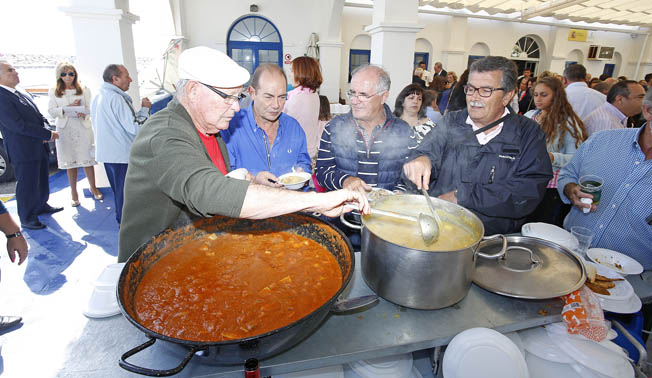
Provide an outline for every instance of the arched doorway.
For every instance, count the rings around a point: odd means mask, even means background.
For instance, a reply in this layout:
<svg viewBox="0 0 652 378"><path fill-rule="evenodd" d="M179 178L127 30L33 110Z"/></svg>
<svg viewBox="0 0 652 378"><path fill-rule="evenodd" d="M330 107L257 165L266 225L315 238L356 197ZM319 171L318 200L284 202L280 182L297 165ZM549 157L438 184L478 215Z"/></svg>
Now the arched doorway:
<svg viewBox="0 0 652 378"><path fill-rule="evenodd" d="M245 68L252 74L259 65L265 63L275 63L282 67L282 41L281 36L277 28L268 20L260 16L249 15L242 17L235 21L229 30L227 36L227 53L232 59Z"/></svg>
<svg viewBox="0 0 652 378"><path fill-rule="evenodd" d="M538 41L529 34L518 39L512 48L510 55L512 59L517 66L519 75L526 69L530 69L532 73L536 73L536 68L542 54Z"/></svg>
<svg viewBox="0 0 652 378"><path fill-rule="evenodd" d="M482 42L476 42L471 48L469 52L467 63L467 69L475 61L483 58L490 55L490 50L487 44Z"/></svg>

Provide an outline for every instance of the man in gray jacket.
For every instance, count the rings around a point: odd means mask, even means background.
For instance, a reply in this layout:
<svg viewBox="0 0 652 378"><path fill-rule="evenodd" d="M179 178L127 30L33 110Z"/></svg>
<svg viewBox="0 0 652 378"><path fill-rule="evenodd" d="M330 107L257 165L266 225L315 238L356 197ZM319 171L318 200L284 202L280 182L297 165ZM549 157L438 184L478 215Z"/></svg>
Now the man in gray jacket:
<svg viewBox="0 0 652 378"><path fill-rule="evenodd" d="M528 214L534 210L543 197L547 183L552 176L552 169L546 148L544 133L534 121L509 112L507 107L514 95L517 71L513 62L503 57L490 56L472 63L468 83L464 88L467 101L467 109L449 113L440 122L425 138L404 166L404 177L420 188L428 189L431 195L459 204L473 211L483 222L486 234L518 232Z"/></svg>

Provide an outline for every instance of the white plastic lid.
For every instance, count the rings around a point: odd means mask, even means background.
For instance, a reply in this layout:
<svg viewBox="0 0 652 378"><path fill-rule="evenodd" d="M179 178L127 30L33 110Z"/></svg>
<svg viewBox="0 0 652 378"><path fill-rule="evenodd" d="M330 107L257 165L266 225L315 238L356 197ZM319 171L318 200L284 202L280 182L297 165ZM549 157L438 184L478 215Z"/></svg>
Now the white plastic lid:
<svg viewBox="0 0 652 378"><path fill-rule="evenodd" d="M445 352L443 360L443 373L445 378L465 378L488 377L515 378L529 378L529 372L524 358L517 347L510 339L496 331L485 328L474 328L462 332L453 338Z"/></svg>

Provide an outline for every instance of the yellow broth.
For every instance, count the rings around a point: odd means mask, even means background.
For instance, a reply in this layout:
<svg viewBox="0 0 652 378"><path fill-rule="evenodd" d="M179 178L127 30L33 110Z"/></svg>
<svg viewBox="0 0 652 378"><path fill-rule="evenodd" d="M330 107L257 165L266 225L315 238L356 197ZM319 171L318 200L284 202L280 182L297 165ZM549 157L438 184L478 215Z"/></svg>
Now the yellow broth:
<svg viewBox="0 0 652 378"><path fill-rule="evenodd" d="M438 208L438 214L442 220L438 240L428 246L423 239L418 222L414 222L391 217L376 215L367 215L363 217L365 226L375 235L389 242L405 247L427 251L444 251L464 249L473 245L479 238L478 232L474 232L470 226L465 225L465 220L461 217L455 217L443 210ZM399 196L385 199L373 206L379 209L417 217L421 213L432 215L426 204L416 203L408 203Z"/></svg>

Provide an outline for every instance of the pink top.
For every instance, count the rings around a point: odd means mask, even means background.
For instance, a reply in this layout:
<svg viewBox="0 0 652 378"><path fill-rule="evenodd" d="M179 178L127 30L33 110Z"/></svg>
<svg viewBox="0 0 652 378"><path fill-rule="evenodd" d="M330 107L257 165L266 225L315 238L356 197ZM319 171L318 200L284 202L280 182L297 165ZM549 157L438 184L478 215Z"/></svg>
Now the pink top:
<svg viewBox="0 0 652 378"><path fill-rule="evenodd" d="M318 119L320 106L319 95L310 89L300 86L288 92L288 99L285 105L283 112L291 116L297 120L303 129L306 135L307 149L311 158L316 156L318 151L321 134L324 127L320 128Z"/></svg>

